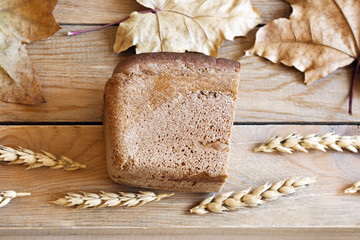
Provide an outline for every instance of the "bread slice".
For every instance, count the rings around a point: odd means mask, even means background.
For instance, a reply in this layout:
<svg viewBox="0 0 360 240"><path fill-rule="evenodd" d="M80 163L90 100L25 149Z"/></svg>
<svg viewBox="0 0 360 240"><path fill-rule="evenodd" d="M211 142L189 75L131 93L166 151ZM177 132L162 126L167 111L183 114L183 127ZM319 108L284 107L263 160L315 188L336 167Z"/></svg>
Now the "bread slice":
<svg viewBox="0 0 360 240"><path fill-rule="evenodd" d="M195 53L151 53L131 56L117 66L112 77L106 84L104 100L104 124L107 166L110 177L115 181L121 184L139 187L177 191L208 192L219 191L227 178L227 160L229 152L229 144L234 112L234 102L236 98L240 67L239 62L223 59L219 59Z"/></svg>

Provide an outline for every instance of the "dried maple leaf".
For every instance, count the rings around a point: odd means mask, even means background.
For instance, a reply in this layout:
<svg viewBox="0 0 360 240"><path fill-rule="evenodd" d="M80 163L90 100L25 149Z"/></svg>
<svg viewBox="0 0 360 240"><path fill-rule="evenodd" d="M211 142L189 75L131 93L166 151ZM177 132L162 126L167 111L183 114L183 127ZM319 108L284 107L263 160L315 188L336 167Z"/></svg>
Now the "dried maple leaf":
<svg viewBox="0 0 360 240"><path fill-rule="evenodd" d="M278 19L271 22L257 32L255 44L250 52L266 58L275 63L282 63L288 66L292 66L305 73L305 83L309 84L317 80L326 76L337 69L348 65L359 58L360 38L360 0L324 0L320 1L308 0L286 0L292 5L293 11L289 19Z"/></svg>
<svg viewBox="0 0 360 240"><path fill-rule="evenodd" d="M250 0L148 0L136 0L139 4L151 9L143 12L133 12L127 20L121 23L117 31L116 40L114 47L114 51L118 53L125 50L136 44L136 52L161 52L159 51L179 52L192 51L205 53L216 57L220 46L226 40L232 40L236 36L244 36L251 29L261 22L261 16L257 9L251 6Z"/></svg>
<svg viewBox="0 0 360 240"><path fill-rule="evenodd" d="M29 59L25 48L25 44L34 41L40 40L50 36L60 29L59 25L55 21L52 12L58 0L2 0L0 2L0 99L6 102L20 103L25 104L33 104L45 101L44 100L40 90L40 84L37 70L31 63Z"/></svg>

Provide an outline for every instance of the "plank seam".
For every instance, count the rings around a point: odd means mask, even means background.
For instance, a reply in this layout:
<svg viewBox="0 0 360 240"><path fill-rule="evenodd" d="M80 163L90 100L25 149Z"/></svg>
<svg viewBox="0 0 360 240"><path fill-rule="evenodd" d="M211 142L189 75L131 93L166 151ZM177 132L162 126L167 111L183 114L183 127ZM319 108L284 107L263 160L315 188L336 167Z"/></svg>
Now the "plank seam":
<svg viewBox="0 0 360 240"><path fill-rule="evenodd" d="M271 125L344 125L355 126L360 125L360 122L234 122L233 126L260 125L258 126ZM47 126L45 125L54 126L66 126L75 125L84 126L99 125L103 125L103 122L0 122L0 126L27 126L42 125Z"/></svg>

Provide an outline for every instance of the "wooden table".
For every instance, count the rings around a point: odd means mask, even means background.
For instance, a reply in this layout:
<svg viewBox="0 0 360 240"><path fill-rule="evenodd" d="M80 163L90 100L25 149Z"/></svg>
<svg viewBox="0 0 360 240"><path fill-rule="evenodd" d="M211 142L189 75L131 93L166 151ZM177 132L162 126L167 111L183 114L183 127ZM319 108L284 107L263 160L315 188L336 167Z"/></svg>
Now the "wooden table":
<svg viewBox="0 0 360 240"><path fill-rule="evenodd" d="M117 26L73 37L66 37L67 32L110 22L123 18L136 10L144 9L133 0L60 0L54 14L63 29L47 40L33 43L27 46L31 60L39 70L43 92L47 102L34 106L28 106L0 103L1 120L0 144L25 147L37 151L42 149L58 155L63 154L88 165L87 169L73 172L64 172L60 170L38 169L25 171L24 167L0 165L1 190L30 191L32 196L12 201L7 207L1 209L0 234L5 239L25 239L24 235L38 239L47 239L64 234L79 239L94 239L100 237L91 234L105 234L108 238L115 239L121 235L136 239L156 238L151 235L162 234L155 239L168 239L171 234L194 235L198 239L218 239L220 234L237 240L240 233L244 238L295 239L360 239L360 195L343 195L344 189L360 178L360 159L358 154L329 152L296 153L292 155L276 153L272 154L254 153L253 148L273 135L297 132L301 134L335 132L342 135L358 135L360 118L360 87L355 88L354 116L347 115L348 94L353 65L339 70L327 77L309 86L303 85L303 74L292 68L274 64L255 56L240 59L242 66L229 167L229 178L223 190L239 190L296 175L317 176L319 182L291 196L277 200L256 208L250 208L225 214L209 214L205 216L189 215L188 210L208 194L177 193L174 197L137 208L91 209L80 210L57 207L48 203L67 192L86 191L132 191L137 190L114 184L106 174L101 110L104 85L119 61L134 53L133 49L117 55L112 50ZM281 0L251 0L263 15L263 24L280 17L288 17L291 11L290 5ZM220 57L237 59L254 43L255 29L245 38L236 38L234 42L225 42L220 51ZM171 236L171 239L183 239L185 236Z"/></svg>

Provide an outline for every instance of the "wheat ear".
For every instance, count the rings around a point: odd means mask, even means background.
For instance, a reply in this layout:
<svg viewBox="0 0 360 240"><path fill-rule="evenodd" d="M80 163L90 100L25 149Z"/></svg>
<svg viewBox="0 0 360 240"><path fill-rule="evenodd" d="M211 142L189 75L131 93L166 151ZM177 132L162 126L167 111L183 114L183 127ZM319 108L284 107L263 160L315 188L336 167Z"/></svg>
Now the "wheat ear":
<svg viewBox="0 0 360 240"><path fill-rule="evenodd" d="M254 149L257 152L273 152L278 151L292 154L294 150L308 153L307 149L312 149L319 150L325 152L328 148L336 151L343 152L343 149L346 149L352 152L357 153L360 148L360 136L341 136L336 134L332 132L324 135L320 136L316 134L312 134L304 136L298 135L294 133L289 135L285 138L277 136L271 138L264 144Z"/></svg>
<svg viewBox="0 0 360 240"><path fill-rule="evenodd" d="M360 180L356 182L351 186L352 187L347 188L344 192L348 194L356 193L356 192L360 191Z"/></svg>
<svg viewBox="0 0 360 240"><path fill-rule="evenodd" d="M43 151L40 153L34 153L33 151L20 147L16 150L12 148L0 145L0 161L7 162L10 164L23 164L29 167L27 169L43 167L48 167L52 169L63 169L68 171L73 170L81 169L87 167L84 165L76 162L69 158L64 156L56 157L50 153Z"/></svg>
<svg viewBox="0 0 360 240"><path fill-rule="evenodd" d="M99 194L93 193L82 192L82 194L74 193L69 193L64 197L51 202L52 203L60 206L69 207L77 207L78 209L89 208L115 207L120 206L132 207L136 206L140 206L151 202L155 202L167 197L174 195L174 193L156 194L152 192L146 191L141 191L138 193L128 193L122 192L116 193L100 192Z"/></svg>
<svg viewBox="0 0 360 240"><path fill-rule="evenodd" d="M237 210L244 207L261 205L265 201L269 201L277 199L279 197L295 193L298 189L316 182L316 178L308 177L292 177L273 184L267 183L251 191L252 187L247 189L236 193L228 192L221 194L216 197L214 195L205 199L201 201L199 205L191 209L189 213L201 214L205 214L209 212L213 212L217 213L226 211Z"/></svg>
<svg viewBox="0 0 360 240"><path fill-rule="evenodd" d="M5 206L13 199L17 197L19 197L31 195L31 193L18 193L14 191L10 190L2 192L0 192L0 208Z"/></svg>

